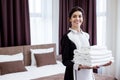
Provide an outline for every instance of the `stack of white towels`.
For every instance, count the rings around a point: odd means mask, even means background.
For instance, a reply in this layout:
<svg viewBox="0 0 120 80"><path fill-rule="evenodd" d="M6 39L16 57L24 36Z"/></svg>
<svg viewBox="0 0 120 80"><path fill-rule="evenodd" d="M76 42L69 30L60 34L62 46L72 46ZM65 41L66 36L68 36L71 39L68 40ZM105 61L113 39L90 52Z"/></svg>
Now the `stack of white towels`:
<svg viewBox="0 0 120 80"><path fill-rule="evenodd" d="M111 50L107 50L107 48L106 47L96 46L91 46L89 47L82 47L79 51L78 49L74 50L74 56L73 60L75 63L84 65L91 66L91 67L94 66L98 65L99 66L103 65L109 62L110 61L112 61L113 63L114 59L112 55L112 51Z"/></svg>

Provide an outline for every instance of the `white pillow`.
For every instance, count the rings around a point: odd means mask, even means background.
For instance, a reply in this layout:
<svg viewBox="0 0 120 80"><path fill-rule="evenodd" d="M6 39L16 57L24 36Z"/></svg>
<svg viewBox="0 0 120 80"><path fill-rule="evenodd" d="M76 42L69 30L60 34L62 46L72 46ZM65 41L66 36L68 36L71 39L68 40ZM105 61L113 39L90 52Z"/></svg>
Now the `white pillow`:
<svg viewBox="0 0 120 80"><path fill-rule="evenodd" d="M54 51L54 48L48 48L46 49L30 49L31 53L31 66L36 66L36 62L34 54L42 54L52 52Z"/></svg>
<svg viewBox="0 0 120 80"><path fill-rule="evenodd" d="M23 60L23 53L21 53L23 52L12 55L0 55L0 62L7 62L12 61Z"/></svg>

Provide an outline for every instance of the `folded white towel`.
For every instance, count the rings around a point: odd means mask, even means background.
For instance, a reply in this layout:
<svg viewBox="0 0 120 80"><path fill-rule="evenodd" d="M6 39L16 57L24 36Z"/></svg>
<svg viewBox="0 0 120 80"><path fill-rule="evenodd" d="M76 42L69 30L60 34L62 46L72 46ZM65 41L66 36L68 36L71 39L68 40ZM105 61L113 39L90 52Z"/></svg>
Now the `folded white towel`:
<svg viewBox="0 0 120 80"><path fill-rule="evenodd" d="M78 62L82 62L82 61L90 63L96 63L103 62L110 61L114 58L113 57L109 57L109 58L98 59L94 60L90 60L87 58L74 58L73 60Z"/></svg>
<svg viewBox="0 0 120 80"><path fill-rule="evenodd" d="M96 50L107 50L107 48L108 47L104 46L93 45L93 46L81 47L81 50L85 51Z"/></svg>
<svg viewBox="0 0 120 80"><path fill-rule="evenodd" d="M96 66L96 65L100 66L105 64L109 62L110 61L114 62L114 58L112 57L111 56L110 60L104 60L98 61L94 62L96 61L92 61L82 60L84 59L78 60L74 59L75 63L85 65L92 66Z"/></svg>
<svg viewBox="0 0 120 80"><path fill-rule="evenodd" d="M74 52L75 55L80 55L84 54L85 55L98 56L109 55L106 53L111 53L109 54L113 53L109 50L88 50L90 51L79 50L75 49Z"/></svg>
<svg viewBox="0 0 120 80"><path fill-rule="evenodd" d="M89 47L91 48L89 49L94 50L107 50L107 47L106 46L102 46L94 45Z"/></svg>
<svg viewBox="0 0 120 80"><path fill-rule="evenodd" d="M106 58L110 58L112 55L111 51L110 53L106 53L105 55L94 55L86 54L88 55L84 54L76 54L75 53L74 58L86 58L90 60L102 59Z"/></svg>
<svg viewBox="0 0 120 80"><path fill-rule="evenodd" d="M109 62L110 61L114 62L114 58L112 56L112 51L109 50L108 51L106 47L101 47L93 46L91 47L83 47L79 50L75 49L77 50L74 50L74 56L73 60L75 63L80 64L91 66L99 65L103 65Z"/></svg>

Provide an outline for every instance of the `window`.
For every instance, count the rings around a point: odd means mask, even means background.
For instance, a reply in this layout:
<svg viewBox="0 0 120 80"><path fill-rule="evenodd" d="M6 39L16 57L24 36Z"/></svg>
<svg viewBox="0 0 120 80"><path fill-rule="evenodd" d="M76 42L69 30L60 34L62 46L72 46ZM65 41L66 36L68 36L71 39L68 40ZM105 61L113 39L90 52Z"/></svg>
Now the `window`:
<svg viewBox="0 0 120 80"><path fill-rule="evenodd" d="M97 45L105 45L106 43L106 34L105 36L106 32L106 5L107 7L106 2L108 0L97 0Z"/></svg>
<svg viewBox="0 0 120 80"><path fill-rule="evenodd" d="M56 53L57 55L59 50L58 49L59 44L58 46L58 33L59 29L58 31L59 27L59 0L29 0L29 5L30 17L30 21L31 37L31 44L43 44L56 43Z"/></svg>
<svg viewBox="0 0 120 80"><path fill-rule="evenodd" d="M106 6L107 0L97 0L97 45L104 46L106 46L106 25L107 27L106 22L106 17L107 11L106 10L107 4ZM98 71L99 74L103 74L104 70L105 72L104 68L99 68Z"/></svg>
<svg viewBox="0 0 120 80"><path fill-rule="evenodd" d="M52 0L29 0L29 4L30 18L30 23L31 37L31 44L40 44L51 43L52 41L52 29L53 31L52 26Z"/></svg>

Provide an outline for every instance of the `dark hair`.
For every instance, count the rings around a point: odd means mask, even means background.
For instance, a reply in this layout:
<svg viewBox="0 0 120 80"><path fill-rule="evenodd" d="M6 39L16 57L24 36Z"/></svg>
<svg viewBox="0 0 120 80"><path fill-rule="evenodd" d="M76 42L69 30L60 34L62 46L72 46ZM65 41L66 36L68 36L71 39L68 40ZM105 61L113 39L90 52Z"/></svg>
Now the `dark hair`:
<svg viewBox="0 0 120 80"><path fill-rule="evenodd" d="M83 13L81 14L84 15L84 11L81 7L77 6L73 7L69 13L69 17L70 19L72 15L75 11L79 11Z"/></svg>

